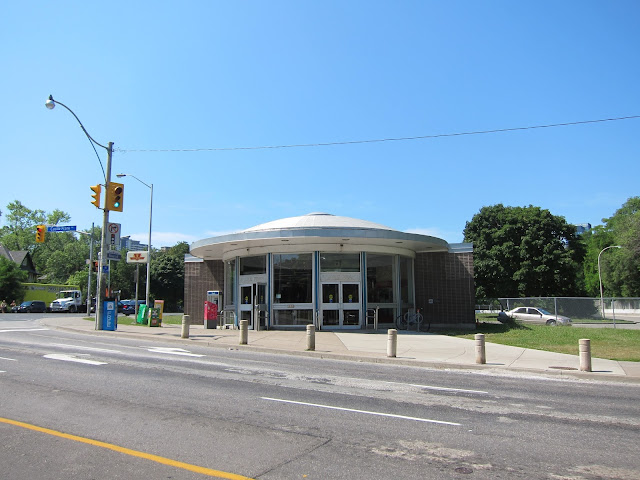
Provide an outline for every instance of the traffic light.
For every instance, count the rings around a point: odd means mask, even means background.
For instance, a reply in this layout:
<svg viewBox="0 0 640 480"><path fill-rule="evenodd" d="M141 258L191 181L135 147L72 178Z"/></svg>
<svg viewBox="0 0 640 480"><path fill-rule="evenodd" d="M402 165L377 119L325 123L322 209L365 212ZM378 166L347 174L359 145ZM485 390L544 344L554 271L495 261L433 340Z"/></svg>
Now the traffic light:
<svg viewBox="0 0 640 480"><path fill-rule="evenodd" d="M37 225L36 230L36 243L44 243L45 241L46 225Z"/></svg>
<svg viewBox="0 0 640 480"><path fill-rule="evenodd" d="M92 271L94 272L98 272L98 261L93 261L92 264Z"/></svg>
<svg viewBox="0 0 640 480"><path fill-rule="evenodd" d="M92 196L93 200L91 203L97 207L95 208L100 208L101 187L102 186L98 184L98 185L91 186L90 188L93 192Z"/></svg>
<svg viewBox="0 0 640 480"><path fill-rule="evenodd" d="M116 211L123 212L123 203L124 185L120 183L110 182L107 186L105 204L105 209L112 211Z"/></svg>

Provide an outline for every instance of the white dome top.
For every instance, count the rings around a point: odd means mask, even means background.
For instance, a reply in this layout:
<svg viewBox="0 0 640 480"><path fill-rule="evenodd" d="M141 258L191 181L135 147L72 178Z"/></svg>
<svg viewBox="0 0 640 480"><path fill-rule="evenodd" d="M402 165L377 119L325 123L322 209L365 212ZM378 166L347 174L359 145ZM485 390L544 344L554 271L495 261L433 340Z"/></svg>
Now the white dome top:
<svg viewBox="0 0 640 480"><path fill-rule="evenodd" d="M284 218L262 224L243 230L243 232L251 232L303 228L338 228L343 229L348 228L365 229L388 230L394 230L383 225L368 221L318 212L314 212L301 216Z"/></svg>

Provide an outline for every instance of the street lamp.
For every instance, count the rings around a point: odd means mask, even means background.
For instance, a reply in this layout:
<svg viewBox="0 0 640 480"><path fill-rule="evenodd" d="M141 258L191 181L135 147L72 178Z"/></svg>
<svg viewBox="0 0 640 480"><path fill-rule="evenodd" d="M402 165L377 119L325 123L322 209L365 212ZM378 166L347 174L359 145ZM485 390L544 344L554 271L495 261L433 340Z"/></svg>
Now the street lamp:
<svg viewBox="0 0 640 480"><path fill-rule="evenodd" d="M611 248L622 248L621 246L617 245L613 245L611 246L605 247L605 248L601 250L598 256L598 271L600 287L601 305L601 313L603 320L605 317L604 309L603 292L603 286L601 276L600 257L603 252ZM615 318L614 320L614 329L615 327Z"/></svg>
<svg viewBox="0 0 640 480"><path fill-rule="evenodd" d="M102 330L103 326L103 318L101 306L103 302L102 281L102 276L103 266L106 262L107 250L107 230L109 222L109 209L103 208L103 222L101 240L101 250L99 264L99 271L97 275L96 315L95 330ZM102 145L93 139L87 131L77 116L71 109L61 102L57 101L50 95L45 103L46 108L53 110L56 105L60 105L70 112L78 122L84 133L91 143L98 158L100 160L95 149L95 145L105 149L107 152L107 164L105 176L105 187L108 189L110 182L113 147L113 142L108 142L107 146ZM90 296L90 291L86 293Z"/></svg>
<svg viewBox="0 0 640 480"><path fill-rule="evenodd" d="M153 192L153 184L148 184L141 180L134 175L121 173L116 175L119 179L123 177L128 176L132 177L150 189L149 226L148 236L147 265L146 293L145 298L147 308L150 308L150 272L151 250L152 221Z"/></svg>

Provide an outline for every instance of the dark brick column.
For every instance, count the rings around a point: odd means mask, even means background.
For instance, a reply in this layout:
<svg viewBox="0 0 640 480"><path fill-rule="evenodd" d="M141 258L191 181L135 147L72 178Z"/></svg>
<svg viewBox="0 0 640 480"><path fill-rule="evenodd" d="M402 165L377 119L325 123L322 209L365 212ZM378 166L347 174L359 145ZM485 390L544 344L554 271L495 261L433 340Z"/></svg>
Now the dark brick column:
<svg viewBox="0 0 640 480"><path fill-rule="evenodd" d="M224 283L224 263L220 260L210 260L206 261L185 261L185 268L184 313L190 316L190 320L192 324L204 324L204 303L206 299L206 292L210 290L216 290L223 291Z"/></svg>
<svg viewBox="0 0 640 480"><path fill-rule="evenodd" d="M421 309L426 320L431 322L432 328L470 328L475 326L475 287L473 275L473 253L452 253L443 252L439 253L418 253L415 260L416 306Z"/></svg>

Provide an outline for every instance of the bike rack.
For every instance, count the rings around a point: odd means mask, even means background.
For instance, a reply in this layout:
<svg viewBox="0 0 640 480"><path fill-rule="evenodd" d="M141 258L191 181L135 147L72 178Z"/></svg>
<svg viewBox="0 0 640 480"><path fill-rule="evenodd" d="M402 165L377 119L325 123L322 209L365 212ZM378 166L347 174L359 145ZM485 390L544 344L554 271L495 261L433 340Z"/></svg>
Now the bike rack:
<svg viewBox="0 0 640 480"><path fill-rule="evenodd" d="M365 322L365 329L369 329L370 319L372 322L373 326L373 330L376 331L378 330L378 317L379 307L375 307L374 309L367 309L366 313Z"/></svg>

